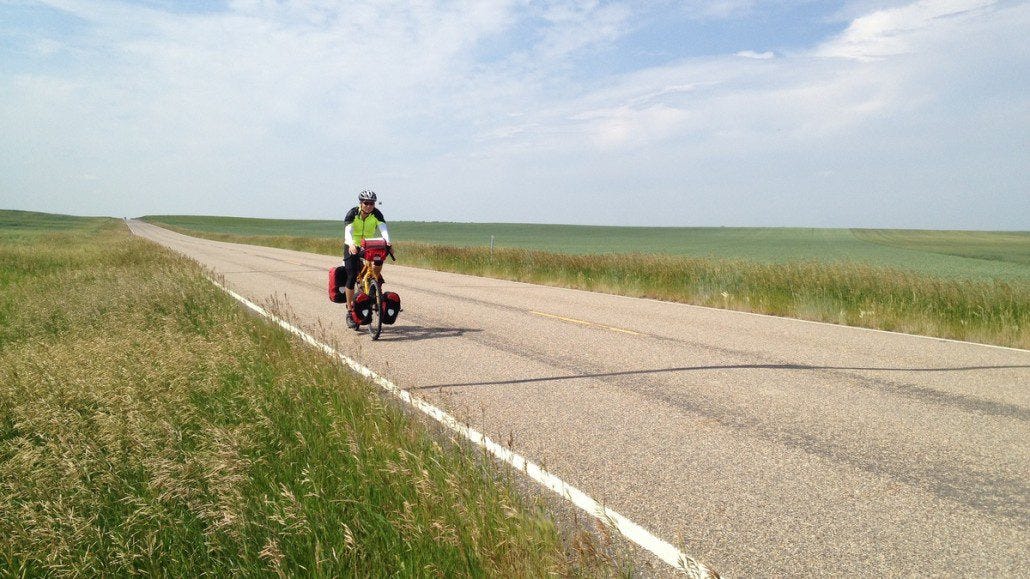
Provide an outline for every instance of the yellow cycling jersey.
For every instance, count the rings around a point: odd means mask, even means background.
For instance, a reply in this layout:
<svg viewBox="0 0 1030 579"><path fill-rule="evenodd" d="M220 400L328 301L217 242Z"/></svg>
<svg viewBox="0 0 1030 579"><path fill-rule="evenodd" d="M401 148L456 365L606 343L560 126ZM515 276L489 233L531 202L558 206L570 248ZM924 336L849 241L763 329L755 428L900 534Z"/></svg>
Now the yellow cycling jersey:
<svg viewBox="0 0 1030 579"><path fill-rule="evenodd" d="M381 237L379 227L380 223L385 223L385 219L378 208L374 209L366 217L362 218L360 208L356 207L350 210L345 218L344 222L345 228L348 224L352 226L352 235L355 245L360 245L363 240L367 238L372 238Z"/></svg>

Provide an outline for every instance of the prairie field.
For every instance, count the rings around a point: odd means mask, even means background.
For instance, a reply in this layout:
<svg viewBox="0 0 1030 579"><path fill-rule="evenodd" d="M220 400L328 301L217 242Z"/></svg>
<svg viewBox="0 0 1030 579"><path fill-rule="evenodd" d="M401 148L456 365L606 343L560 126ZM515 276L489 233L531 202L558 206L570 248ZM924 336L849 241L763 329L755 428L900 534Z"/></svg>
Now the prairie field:
<svg viewBox="0 0 1030 579"><path fill-rule="evenodd" d="M252 316L207 280L194 263L131 235L121 221L0 211L0 576L246 575L319 576L413 575L418 576L519 576L620 574L626 565L587 531L560 531L541 504L515 492L512 473L430 431L424 423L402 411L342 365L298 343L275 326Z"/></svg>
<svg viewBox="0 0 1030 579"><path fill-rule="evenodd" d="M502 224L454 224L397 222L390 225L400 264L412 266L789 317L1030 349L1030 232L966 232L883 230L623 228ZM201 237L333 255L341 254L342 223L195 217L151 216L146 220ZM495 249L489 249L489 235L495 236Z"/></svg>
<svg viewBox="0 0 1030 579"><path fill-rule="evenodd" d="M1022 281L1030 283L1030 232L995 232L782 228L691 228L617 227L504 223L494 224L390 221L391 235L401 242L467 248L489 248L492 236L496 249L518 249L577 255L616 254L653 254L717 260L724 259L773 264L803 261L830 264L844 262L891 268L952 279ZM313 221L194 216L148 216L143 219L201 233L231 234L248 237L295 237L343 240L342 214L340 221Z"/></svg>

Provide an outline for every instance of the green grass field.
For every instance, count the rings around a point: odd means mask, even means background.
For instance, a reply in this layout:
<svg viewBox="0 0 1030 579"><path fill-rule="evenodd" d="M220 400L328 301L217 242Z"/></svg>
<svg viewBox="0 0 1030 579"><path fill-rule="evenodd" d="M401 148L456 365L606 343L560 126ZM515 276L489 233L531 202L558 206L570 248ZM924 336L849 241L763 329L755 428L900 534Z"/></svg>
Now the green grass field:
<svg viewBox="0 0 1030 579"><path fill-rule="evenodd" d="M1030 265L1026 265L1027 233L924 232L918 231L774 229L688 229L590 228L555 226L506 226L530 232L565 234L565 246L594 250L562 253L498 245L494 251L472 242L494 225L390 224L401 264L493 277L872 328L1030 349ZM338 223L254 220L249 219L149 217L151 221L202 237L339 256L340 241ZM635 237L648 241L629 245L636 249L660 244L662 237L679 239L680 248L705 249L704 255L602 252L602 245ZM426 244L404 236L407 231L420 231L425 237L449 227L456 245Z"/></svg>
<svg viewBox="0 0 1030 579"><path fill-rule="evenodd" d="M745 260L761 263L782 263L804 261L828 263L845 262L892 268L941 277L977 280L1030 281L1030 232L1000 232L763 228L635 228L526 224L422 223L390 222L391 233L400 244L412 242L459 247L489 247L492 235L496 248L527 249L571 254L652 253L697 258ZM310 221L188 216L147 216L147 220L201 232L233 234L243 236L283 236L342 239L342 221Z"/></svg>
<svg viewBox="0 0 1030 579"><path fill-rule="evenodd" d="M252 316L208 280L193 262L131 235L121 221L0 211L0 576L370 576L483 576L612 575L629 571L607 545L583 529L560 531L543 509L513 490L513 473L440 438L339 363L299 343L272 324Z"/></svg>

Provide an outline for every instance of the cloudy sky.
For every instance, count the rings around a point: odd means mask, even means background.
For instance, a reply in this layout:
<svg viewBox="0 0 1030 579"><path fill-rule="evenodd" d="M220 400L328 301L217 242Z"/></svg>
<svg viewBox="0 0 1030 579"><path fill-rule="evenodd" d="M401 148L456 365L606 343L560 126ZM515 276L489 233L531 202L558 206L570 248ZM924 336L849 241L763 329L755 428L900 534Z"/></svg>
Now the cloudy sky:
<svg viewBox="0 0 1030 579"><path fill-rule="evenodd" d="M340 218L366 186L379 192L387 220L415 220L695 226L769 226L1030 229L1030 2L1005 0L693 0L667 1L481 0L228 1L0 0L0 208L115 216L173 213L320 219Z"/></svg>

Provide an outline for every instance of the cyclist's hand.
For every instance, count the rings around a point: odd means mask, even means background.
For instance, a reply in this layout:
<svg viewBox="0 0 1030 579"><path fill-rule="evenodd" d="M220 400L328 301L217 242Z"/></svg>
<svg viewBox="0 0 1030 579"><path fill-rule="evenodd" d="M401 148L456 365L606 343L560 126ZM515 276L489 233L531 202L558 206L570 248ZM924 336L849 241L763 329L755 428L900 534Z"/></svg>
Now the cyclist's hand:
<svg viewBox="0 0 1030 579"><path fill-rule="evenodd" d="M349 251L351 255L356 255L358 252L358 247L355 245L349 247Z"/></svg>

